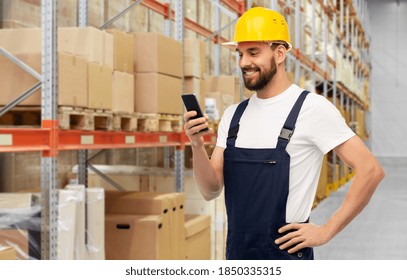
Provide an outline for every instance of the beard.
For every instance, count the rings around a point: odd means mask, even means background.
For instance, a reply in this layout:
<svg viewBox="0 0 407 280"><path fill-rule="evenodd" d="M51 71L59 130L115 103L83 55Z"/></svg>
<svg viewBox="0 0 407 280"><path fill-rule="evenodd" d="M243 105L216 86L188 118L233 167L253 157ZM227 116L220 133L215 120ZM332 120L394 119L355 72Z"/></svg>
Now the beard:
<svg viewBox="0 0 407 280"><path fill-rule="evenodd" d="M276 64L274 58L272 58L270 62L270 69L268 70L262 71L260 68L256 67L245 67L241 68L242 72L245 85L246 88L252 91L258 91L263 89L273 78L276 73L277 69ZM259 77L257 80L250 77L246 77L244 73L247 71L256 71L259 73Z"/></svg>

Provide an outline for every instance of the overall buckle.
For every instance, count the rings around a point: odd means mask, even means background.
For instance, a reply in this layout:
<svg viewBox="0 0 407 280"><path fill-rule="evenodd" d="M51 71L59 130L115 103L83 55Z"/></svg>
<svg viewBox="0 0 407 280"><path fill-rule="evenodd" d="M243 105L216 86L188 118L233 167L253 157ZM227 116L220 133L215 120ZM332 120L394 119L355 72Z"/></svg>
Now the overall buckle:
<svg viewBox="0 0 407 280"><path fill-rule="evenodd" d="M295 129L288 129L283 127L281 130L279 137L288 141L290 141L291 136L292 137L294 130Z"/></svg>

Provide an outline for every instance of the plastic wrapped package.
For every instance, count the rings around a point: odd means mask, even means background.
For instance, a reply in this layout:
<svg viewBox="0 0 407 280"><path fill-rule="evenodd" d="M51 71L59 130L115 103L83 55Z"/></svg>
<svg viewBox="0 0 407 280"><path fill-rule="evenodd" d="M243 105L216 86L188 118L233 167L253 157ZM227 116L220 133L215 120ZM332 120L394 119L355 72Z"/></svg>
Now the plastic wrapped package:
<svg viewBox="0 0 407 280"><path fill-rule="evenodd" d="M14 247L16 251L17 259L26 260L34 260L41 259L41 215L40 194L24 193L0 193L0 246L9 246ZM57 259L74 259L74 244L76 225L76 216L77 204L81 197L77 190L58 190L58 224Z"/></svg>
<svg viewBox="0 0 407 280"><path fill-rule="evenodd" d="M74 191L78 192L78 197L76 205L76 211L74 216L76 217L75 233L74 252L74 259L81 260L87 259L87 255L85 243L85 229L86 225L85 218L85 194L86 196L85 190L85 186L80 184L71 184L65 186L65 189Z"/></svg>
<svg viewBox="0 0 407 280"><path fill-rule="evenodd" d="M86 191L86 202L87 212L86 216L87 220L86 239L86 245L88 258L92 260L105 260L105 249L104 245L105 239L105 212L104 208L105 202L105 194L103 188L87 188Z"/></svg>
<svg viewBox="0 0 407 280"><path fill-rule="evenodd" d="M105 259L104 237L104 188L99 188L85 189L84 185L67 185L65 189L58 190L58 228L57 251L57 258L61 260L78 259L89 259L100 260ZM40 194L28 193L0 193L0 247L5 247L9 246L15 248L17 259L30 260L34 260L41 259L41 213ZM87 223L85 224L85 214Z"/></svg>
<svg viewBox="0 0 407 280"><path fill-rule="evenodd" d="M39 195L30 193L0 193L0 246L9 246L14 247L16 251L17 259L41 259L41 254L40 246L41 242L41 206L39 202Z"/></svg>
<svg viewBox="0 0 407 280"><path fill-rule="evenodd" d="M75 240L76 224L76 215L77 203L80 198L80 193L76 190L71 190L63 189L58 191L58 228L57 255L57 259L62 260L70 260L74 259Z"/></svg>
<svg viewBox="0 0 407 280"><path fill-rule="evenodd" d="M59 231L59 240L61 240L60 247L64 252L59 259L78 259L82 260L86 259L99 260L105 259L104 238L104 188L93 188L87 189L84 185L76 184L70 184L60 191L75 192L76 199L69 199L74 202L74 210L69 211L70 207L65 209L63 206L66 202L60 199L59 212L61 213L63 208L68 212L64 216L65 218L58 225L67 231L73 232L74 239L72 240L70 235L66 232ZM64 240L62 238L69 238ZM66 234L63 236L60 234Z"/></svg>

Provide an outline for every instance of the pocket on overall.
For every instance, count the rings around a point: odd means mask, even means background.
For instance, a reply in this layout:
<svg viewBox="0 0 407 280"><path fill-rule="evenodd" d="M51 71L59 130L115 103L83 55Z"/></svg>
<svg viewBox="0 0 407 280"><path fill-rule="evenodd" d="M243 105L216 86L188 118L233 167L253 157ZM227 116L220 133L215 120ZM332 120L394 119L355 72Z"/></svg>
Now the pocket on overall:
<svg viewBox="0 0 407 280"><path fill-rule="evenodd" d="M278 208L281 215L285 219L285 206L288 193L288 187L280 187L288 183L280 184L284 180L284 176L279 176L281 173L281 165L278 160L271 158L270 159L252 160L235 159L225 160L224 167L225 193L225 198L228 214L238 219L243 222L252 222L269 223L269 215L275 215Z"/></svg>
<svg viewBox="0 0 407 280"><path fill-rule="evenodd" d="M268 259L268 251L266 247L268 240L268 236L267 232L245 231L237 231L229 230L228 235L226 247L226 258L229 260L261 260Z"/></svg>

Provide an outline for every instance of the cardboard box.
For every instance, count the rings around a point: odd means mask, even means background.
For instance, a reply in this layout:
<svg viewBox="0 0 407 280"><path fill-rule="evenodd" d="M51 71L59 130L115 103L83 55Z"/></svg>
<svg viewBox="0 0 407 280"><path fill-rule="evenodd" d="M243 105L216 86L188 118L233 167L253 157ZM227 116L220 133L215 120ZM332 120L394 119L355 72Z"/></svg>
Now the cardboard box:
<svg viewBox="0 0 407 280"><path fill-rule="evenodd" d="M165 229L168 225L162 222L162 216L154 215L143 216L141 215L118 215L108 214L105 218L105 242L106 260L163 260L167 259L166 238Z"/></svg>
<svg viewBox="0 0 407 280"><path fill-rule="evenodd" d="M163 222L168 228L164 229L164 233L167 234L168 243L167 243L169 255L168 259L184 259L185 245L184 225L185 221L185 214L184 209L185 197L183 193L178 193L136 192L122 192L118 193L107 192L106 207L108 208L107 212L118 214L155 215L161 215L163 218ZM112 203L113 199L116 201Z"/></svg>
<svg viewBox="0 0 407 280"><path fill-rule="evenodd" d="M184 92L187 93L193 93L196 95L201 106L201 108L205 108L206 86L206 81L198 78L190 77L186 77L184 80Z"/></svg>
<svg viewBox="0 0 407 280"><path fill-rule="evenodd" d="M185 57L184 55L185 63L184 61L185 67L185 77L193 77L201 79L204 79L205 75L206 67L206 55L205 42L195 38L184 38L184 51Z"/></svg>
<svg viewBox="0 0 407 280"><path fill-rule="evenodd" d="M113 71L113 76L112 109L115 112L123 112L134 113L134 75L123 72Z"/></svg>
<svg viewBox="0 0 407 280"><path fill-rule="evenodd" d="M328 191L327 193L328 179L328 166L327 155L324 155L322 166L316 193L316 197L317 203L325 198L326 198Z"/></svg>
<svg viewBox="0 0 407 280"><path fill-rule="evenodd" d="M105 64L105 41L104 32L96 28L92 27L85 27L81 28L77 27L62 27L58 29L58 50L64 52L76 55L83 56L87 61L96 63L101 64ZM111 49L112 53L113 56L113 51Z"/></svg>
<svg viewBox="0 0 407 280"><path fill-rule="evenodd" d="M185 233L186 241L185 259L194 260L211 260L211 252L210 223L211 223L209 215L186 215L185 220Z"/></svg>
<svg viewBox="0 0 407 280"><path fill-rule="evenodd" d="M0 105L6 105L30 89L36 84L41 82L29 74L19 66L2 55L0 55L0 73L2 80L8 82L0 82ZM12 54L18 59L29 66L38 73L41 74L41 53L22 53L20 54ZM29 97L20 103L20 105L41 105L41 88L37 90Z"/></svg>
<svg viewBox="0 0 407 280"><path fill-rule="evenodd" d="M103 32L103 37L104 41L103 48L103 65L105 65L113 68L114 66L114 38L113 34L108 33L104 31Z"/></svg>
<svg viewBox="0 0 407 280"><path fill-rule="evenodd" d="M158 33L134 33L134 71L137 73L159 73L180 78L183 76L182 44L181 43L173 39Z"/></svg>
<svg viewBox="0 0 407 280"><path fill-rule="evenodd" d="M10 193L0 193L0 209L13 209L20 208L18 209L24 208L22 209L31 207L32 199L32 194L30 193L14 193L8 192Z"/></svg>
<svg viewBox="0 0 407 280"><path fill-rule="evenodd" d="M1 1L1 14L0 23L2 28L23 28L41 26L41 1L37 0L7 0L5 1ZM58 24L60 26L74 26L77 24L76 17L77 9L77 5L76 1L61 1L58 4L57 14Z"/></svg>
<svg viewBox="0 0 407 280"><path fill-rule="evenodd" d="M58 86L58 105L74 106L83 107L88 107L88 65L86 59L81 57L65 53L59 53L58 57L59 61Z"/></svg>
<svg viewBox="0 0 407 280"><path fill-rule="evenodd" d="M113 53L113 69L117 71L125 72L133 75L134 70L134 66L133 62L134 58L134 40L133 35L125 32L123 32L117 29L108 29L105 31L113 35L114 44Z"/></svg>
<svg viewBox="0 0 407 280"><path fill-rule="evenodd" d="M234 97L228 94L224 94L220 92L208 92L207 91L206 96L205 106L209 108L209 107L213 107L208 111L208 115L212 115L210 113L214 110L214 106L217 110L217 115L219 120L222 117L224 110L231 105L235 103L233 99ZM216 115L216 111L214 115L215 117ZM214 120L217 120L216 116ZM208 100L208 99L212 99L213 100Z"/></svg>
<svg viewBox="0 0 407 280"><path fill-rule="evenodd" d="M38 73L41 74L42 70L41 55L42 49L41 34L41 29L37 28L28 28L24 29L0 29L0 47L4 49L21 61L29 66ZM39 82L39 81L7 58L0 54L0 75L5 82L0 83L0 105L6 105ZM27 99L20 103L20 105L41 105L41 88Z"/></svg>
<svg viewBox="0 0 407 280"><path fill-rule="evenodd" d="M58 52L58 104L68 106L87 106L87 67L85 59L66 53ZM0 46L36 71L41 75L42 69L41 55L42 51L41 46L41 29L37 28L28 28L26 29L8 29L0 30ZM39 81L4 56L0 55L0 74L7 83L0 83L0 90L2 93L0 96L0 105L4 105L9 103L23 93L39 82ZM41 105L41 88L30 97L19 104L22 105L32 105L37 106Z"/></svg>
<svg viewBox="0 0 407 280"><path fill-rule="evenodd" d="M58 53L59 62L58 67L58 105L73 106L81 106L85 107L88 105L87 84L88 73L86 60L80 57L64 53ZM39 82L39 81L15 64L3 56L0 56L0 75L9 82L0 84L0 90L2 93L0 96L0 105L4 105L9 103L20 95ZM41 74L41 53L35 54L20 54L14 55L19 59ZM31 96L18 105L28 105L41 106L41 88Z"/></svg>
<svg viewBox="0 0 407 280"><path fill-rule="evenodd" d="M141 197L139 198L146 199L153 199L156 197L167 197L170 203L169 212L169 225L170 243L169 241L170 258L178 260L184 259L185 245L185 235L184 231L185 215L184 207L185 199L185 195L182 193L173 192L169 193L155 192L140 192L136 194ZM163 184L163 178L160 178L160 184Z"/></svg>
<svg viewBox="0 0 407 280"><path fill-rule="evenodd" d="M124 214L147 215L169 215L171 207L171 203L169 197L163 194L159 195L148 195L148 193L140 192L131 192L133 191L126 192L110 191L106 191L105 202L105 210L107 214Z"/></svg>
<svg viewBox="0 0 407 280"><path fill-rule="evenodd" d="M91 108L101 109L112 110L112 89L113 69L110 67L94 63L88 63L88 107Z"/></svg>
<svg viewBox="0 0 407 280"><path fill-rule="evenodd" d="M105 202L105 210L106 214L138 215L156 215L161 216L161 221L163 225L162 233L165 240L165 245L162 245L162 254L161 255L162 259L171 259L170 248L170 224L171 202L169 197L164 195L146 195L146 193L138 192L128 192L106 191Z"/></svg>
<svg viewBox="0 0 407 280"><path fill-rule="evenodd" d="M14 247L8 246L0 246L0 260L16 260L16 251Z"/></svg>
<svg viewBox="0 0 407 280"><path fill-rule="evenodd" d="M233 102L234 103L236 103L240 101L240 84L239 77L235 76L221 75L219 76L210 76L206 77L206 88L207 92L219 92L223 94L221 95L228 95L232 96Z"/></svg>
<svg viewBox="0 0 407 280"><path fill-rule="evenodd" d="M0 232L0 246L13 246L16 250L16 258L20 260L24 260L29 259L29 245L28 234L26 230L10 229L1 229Z"/></svg>
<svg viewBox="0 0 407 280"><path fill-rule="evenodd" d="M355 132L360 138L365 139L366 137L365 118L365 113L363 110L359 109L355 109L355 117L354 115L356 127L355 128Z"/></svg>
<svg viewBox="0 0 407 280"><path fill-rule="evenodd" d="M185 197L183 193L169 193L168 195L171 200L171 208L172 212L170 216L170 223L171 231L170 229L171 241L170 246L171 254L173 259L180 260L184 259L185 251L185 233L184 229L185 219L185 213L184 209Z"/></svg>
<svg viewBox="0 0 407 280"><path fill-rule="evenodd" d="M182 80L179 78L169 76L156 73L136 73L135 75L134 98L135 106L134 108L135 112L150 113L182 114L182 102L181 98L182 88Z"/></svg>
<svg viewBox="0 0 407 280"><path fill-rule="evenodd" d="M1 13L2 15L0 19L2 28L20 28L34 26L41 26L41 8L40 1L13 0L15 1L1 1Z"/></svg>
<svg viewBox="0 0 407 280"><path fill-rule="evenodd" d="M327 177L328 183L339 183L340 179L340 167L338 162L335 166L335 167L331 164L333 163L328 163L327 169ZM335 176L334 176L333 172L334 174L333 168L335 168Z"/></svg>
<svg viewBox="0 0 407 280"><path fill-rule="evenodd" d="M41 39L42 33L41 28L19 28L15 29L0 29L0 46L9 52L16 54L37 53L41 53L42 49L42 43Z"/></svg>

